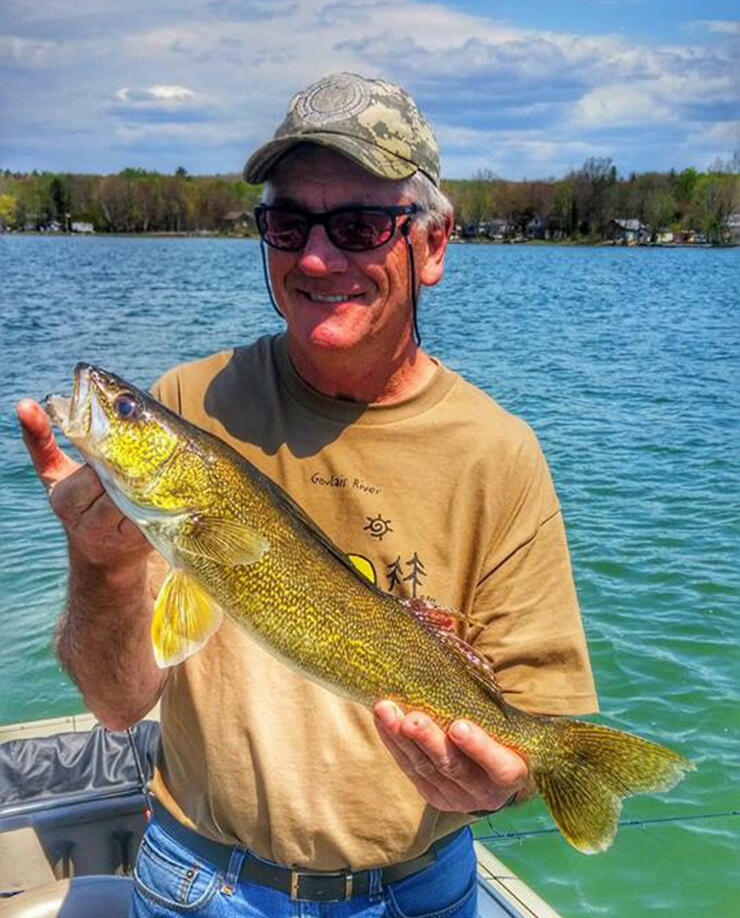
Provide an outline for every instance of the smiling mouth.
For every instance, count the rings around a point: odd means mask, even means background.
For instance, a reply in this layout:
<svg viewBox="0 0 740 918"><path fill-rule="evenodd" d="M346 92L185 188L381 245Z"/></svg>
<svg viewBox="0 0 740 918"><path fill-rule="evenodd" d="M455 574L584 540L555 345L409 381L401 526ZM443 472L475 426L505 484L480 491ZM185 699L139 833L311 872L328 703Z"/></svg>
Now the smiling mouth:
<svg viewBox="0 0 740 918"><path fill-rule="evenodd" d="M333 295L329 295L314 293L307 291L301 291L302 294L312 302L324 304L336 304L356 300L362 297L363 293L344 293Z"/></svg>

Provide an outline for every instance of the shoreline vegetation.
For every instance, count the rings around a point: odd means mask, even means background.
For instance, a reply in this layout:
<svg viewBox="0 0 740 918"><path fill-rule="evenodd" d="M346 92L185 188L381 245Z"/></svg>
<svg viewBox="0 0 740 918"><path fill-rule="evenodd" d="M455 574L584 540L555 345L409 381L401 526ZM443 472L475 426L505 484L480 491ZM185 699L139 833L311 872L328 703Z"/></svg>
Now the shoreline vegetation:
<svg viewBox="0 0 740 918"><path fill-rule="evenodd" d="M557 243L573 245L736 245L740 243L740 152L725 161L719 159L704 173L690 167L682 171L634 173L620 177L611 158L591 158L563 178L511 181L482 170L469 179L442 179L442 188L455 206L456 223L453 241L480 243ZM131 167L111 175L0 171L0 232L58 234L70 233L151 236L257 236L251 211L261 197L261 187L249 185L236 175L194 176L179 166L173 175Z"/></svg>
<svg viewBox="0 0 740 918"><path fill-rule="evenodd" d="M634 241L584 238L578 239L541 239L524 237L507 239L489 238L483 235L465 238L456 233L450 237L450 244L490 246L501 245L554 246L574 248L615 247L711 249L740 247L740 238L716 243L707 241L699 234L699 241ZM212 239L225 240L258 239L257 234L248 232L190 231L104 232L87 232L56 230L18 230L4 229L0 227L0 238L4 235L51 238L62 237L165 239Z"/></svg>

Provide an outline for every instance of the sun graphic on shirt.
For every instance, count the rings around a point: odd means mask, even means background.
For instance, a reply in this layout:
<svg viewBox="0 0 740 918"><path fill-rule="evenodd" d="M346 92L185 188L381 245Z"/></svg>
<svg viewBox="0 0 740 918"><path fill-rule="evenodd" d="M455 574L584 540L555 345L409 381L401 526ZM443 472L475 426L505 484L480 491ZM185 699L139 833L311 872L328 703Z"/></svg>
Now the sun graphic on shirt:
<svg viewBox="0 0 740 918"><path fill-rule="evenodd" d="M384 519L380 513L375 517L366 517L368 523L362 528L366 531L369 531L371 537L381 540L388 533L393 531L390 519Z"/></svg>

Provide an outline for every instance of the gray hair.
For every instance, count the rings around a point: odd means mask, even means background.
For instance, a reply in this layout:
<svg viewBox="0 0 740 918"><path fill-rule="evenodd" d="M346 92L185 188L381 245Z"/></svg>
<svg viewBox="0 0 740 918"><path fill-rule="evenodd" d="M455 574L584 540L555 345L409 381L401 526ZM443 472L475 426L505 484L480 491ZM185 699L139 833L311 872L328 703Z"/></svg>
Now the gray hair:
<svg viewBox="0 0 740 918"><path fill-rule="evenodd" d="M395 183L398 187L401 194L409 198L422 207L424 212L415 219L416 225L423 229L442 229L453 219L453 205L439 187L434 184L428 176L420 171L418 171L411 176Z"/></svg>

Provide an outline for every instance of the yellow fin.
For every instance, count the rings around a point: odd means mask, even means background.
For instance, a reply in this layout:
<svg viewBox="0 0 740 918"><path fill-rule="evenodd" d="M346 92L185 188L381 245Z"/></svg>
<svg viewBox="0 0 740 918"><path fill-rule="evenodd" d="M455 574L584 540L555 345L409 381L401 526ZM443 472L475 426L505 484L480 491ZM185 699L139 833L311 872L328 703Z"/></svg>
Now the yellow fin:
<svg viewBox="0 0 740 918"><path fill-rule="evenodd" d="M240 522L207 516L192 516L186 530L179 533L176 540L177 546L183 552L208 558L226 566L249 565L258 562L269 548L269 541L255 530Z"/></svg>
<svg viewBox="0 0 740 918"><path fill-rule="evenodd" d="M195 580L181 571L171 570L164 582L155 603L151 631L155 660L160 669L178 664L201 648L218 629L223 617L222 611Z"/></svg>

